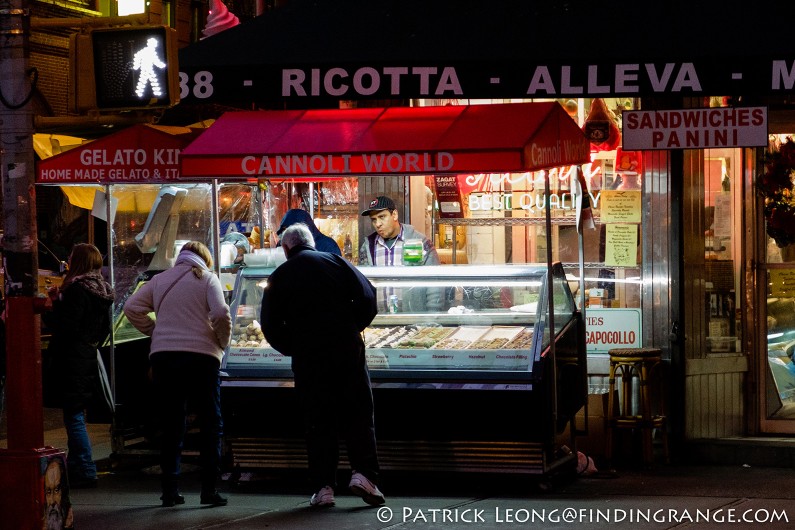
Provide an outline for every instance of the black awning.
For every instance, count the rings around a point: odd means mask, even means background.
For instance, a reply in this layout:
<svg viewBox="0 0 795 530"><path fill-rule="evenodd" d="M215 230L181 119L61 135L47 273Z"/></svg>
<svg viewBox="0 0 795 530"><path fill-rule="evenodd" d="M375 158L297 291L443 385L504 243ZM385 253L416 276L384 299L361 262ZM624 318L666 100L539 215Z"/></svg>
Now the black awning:
<svg viewBox="0 0 795 530"><path fill-rule="evenodd" d="M188 94L184 102L208 102L258 104L292 101L307 107L320 100L437 98L441 99L602 97L607 95L630 97L658 95L696 96L717 95L773 95L791 92L795 83L795 41L788 38L788 19L775 13L786 2L777 0L764 9L727 1L644 3L626 0L607 2L504 0L492 2L465 0L354 0L343 2L291 0L287 5L180 50L180 70L188 76Z"/></svg>

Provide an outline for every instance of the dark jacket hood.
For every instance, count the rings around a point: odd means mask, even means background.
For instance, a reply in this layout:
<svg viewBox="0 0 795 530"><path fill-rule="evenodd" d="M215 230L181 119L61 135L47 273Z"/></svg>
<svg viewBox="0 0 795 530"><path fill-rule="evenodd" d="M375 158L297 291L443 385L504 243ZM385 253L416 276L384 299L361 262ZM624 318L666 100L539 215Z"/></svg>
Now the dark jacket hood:
<svg viewBox="0 0 795 530"><path fill-rule="evenodd" d="M321 233L314 223L312 218L307 211L300 209L290 209L285 215L276 233L279 237L285 229L294 224L303 223L308 226L312 234L315 239Z"/></svg>
<svg viewBox="0 0 795 530"><path fill-rule="evenodd" d="M276 234L280 237L284 230L290 226L297 223L304 223L309 229L315 241L315 249L322 252L329 252L341 256L341 249L334 239L322 233L316 226L313 220L307 211L300 209L291 209L286 213Z"/></svg>

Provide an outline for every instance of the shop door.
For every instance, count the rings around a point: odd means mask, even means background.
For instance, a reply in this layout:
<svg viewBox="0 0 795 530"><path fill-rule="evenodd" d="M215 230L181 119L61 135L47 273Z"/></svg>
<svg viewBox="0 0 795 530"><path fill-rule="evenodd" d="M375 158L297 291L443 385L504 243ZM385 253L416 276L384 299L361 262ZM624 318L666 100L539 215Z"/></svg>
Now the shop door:
<svg viewBox="0 0 795 530"><path fill-rule="evenodd" d="M724 148L707 150L689 150L683 152L683 288L685 395L684 425L686 439L712 439L743 435L745 431L745 398L746 376L749 366L748 348L744 341L744 266L745 246L743 190L745 182L741 149Z"/></svg>

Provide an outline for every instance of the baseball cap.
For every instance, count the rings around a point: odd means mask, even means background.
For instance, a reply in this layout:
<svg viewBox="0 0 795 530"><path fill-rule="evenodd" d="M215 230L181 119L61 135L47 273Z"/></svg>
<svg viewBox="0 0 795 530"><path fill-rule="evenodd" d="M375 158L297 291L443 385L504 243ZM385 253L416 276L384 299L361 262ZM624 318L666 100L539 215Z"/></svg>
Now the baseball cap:
<svg viewBox="0 0 795 530"><path fill-rule="evenodd" d="M395 210L396 208L394 201L388 197L384 196L379 196L369 202L368 208L361 212L361 216L367 216L371 213L376 211L387 210Z"/></svg>

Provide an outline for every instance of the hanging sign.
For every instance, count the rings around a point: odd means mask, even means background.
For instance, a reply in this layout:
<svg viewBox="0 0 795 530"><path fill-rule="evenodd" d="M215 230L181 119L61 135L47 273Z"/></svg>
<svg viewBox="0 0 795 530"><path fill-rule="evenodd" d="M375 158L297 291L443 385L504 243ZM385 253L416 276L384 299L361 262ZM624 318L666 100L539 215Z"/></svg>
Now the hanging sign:
<svg viewBox="0 0 795 530"><path fill-rule="evenodd" d="M700 149L727 147L764 147L768 145L768 120L766 107L722 107L720 108L688 109L653 111L626 111L622 112L623 138L623 150Z"/></svg>
<svg viewBox="0 0 795 530"><path fill-rule="evenodd" d="M586 347L587 353L606 353L613 348L639 348L642 344L641 311L639 308L629 308L597 309L589 308L586 313Z"/></svg>
<svg viewBox="0 0 795 530"><path fill-rule="evenodd" d="M434 182L436 190L436 195L439 206L439 214L441 218L460 218L464 216L464 211L462 205L462 201L457 176L453 175L447 176L434 176Z"/></svg>
<svg viewBox="0 0 795 530"><path fill-rule="evenodd" d="M104 184L127 183L164 183L178 180L180 170L180 152L192 138L192 134L170 134L145 125L137 125L80 146L37 163L36 184Z"/></svg>

